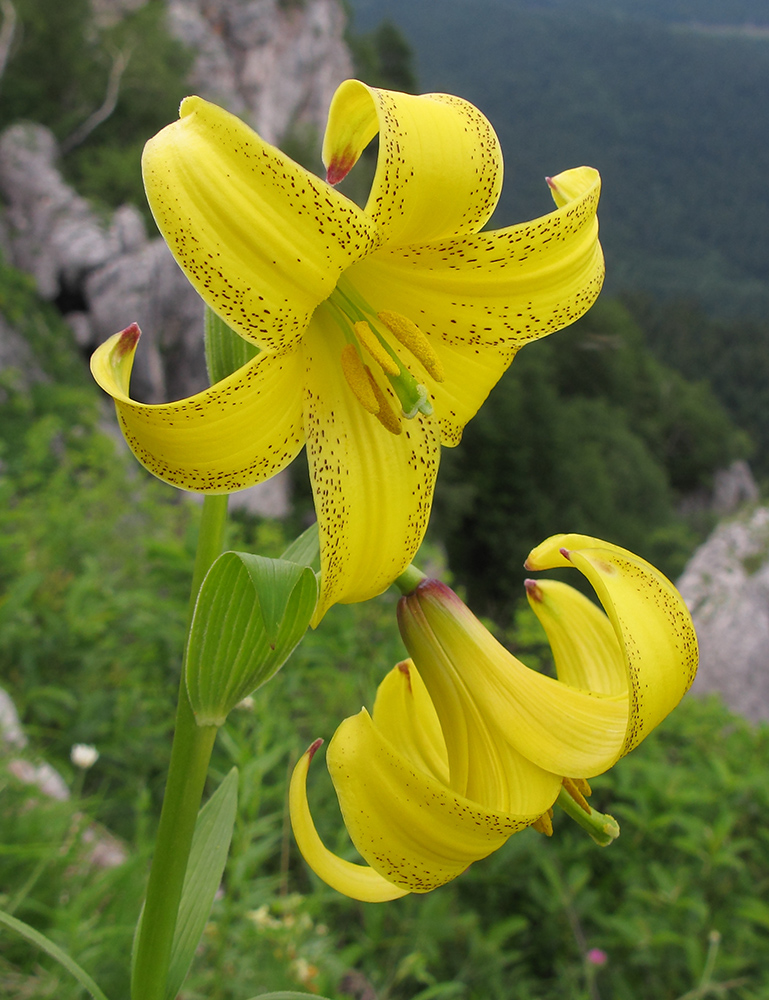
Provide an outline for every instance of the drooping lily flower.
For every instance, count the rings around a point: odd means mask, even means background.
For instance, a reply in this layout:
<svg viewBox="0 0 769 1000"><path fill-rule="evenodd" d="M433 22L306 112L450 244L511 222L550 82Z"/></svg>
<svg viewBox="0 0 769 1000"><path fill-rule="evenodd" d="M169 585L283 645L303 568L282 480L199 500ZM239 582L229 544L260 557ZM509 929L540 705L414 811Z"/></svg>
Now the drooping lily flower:
<svg viewBox="0 0 769 1000"><path fill-rule="evenodd" d="M591 306L602 284L603 266L595 215L601 182L595 169L580 167L548 180L557 210L533 222L481 233L497 204L502 182L502 159L497 138L485 117L468 102L446 95L414 96L374 89L351 79L340 86L332 102L323 150L329 184L319 180L227 112L194 96L183 101L179 119L148 142L143 159L144 181L153 216L178 262L210 308L260 353L232 375L189 399L151 407L129 399L129 378L138 334L134 327L110 339L95 353L91 367L99 384L114 397L124 434L139 460L154 474L181 488L206 493L232 492L264 480L288 465L306 442L321 543L322 588L316 622L332 603L364 600L382 591L403 571L421 542L429 515L441 443L453 446L521 345L570 324ZM343 178L378 132L380 142L376 175L364 210L330 187Z"/></svg>
<svg viewBox="0 0 769 1000"><path fill-rule="evenodd" d="M314 871L337 890L363 900L381 900L436 888L501 846L511 834L537 820L557 800L564 778L581 780L605 771L634 747L676 706L691 684L697 667L697 642L690 616L675 587L649 563L619 547L583 535L562 535L551 538L531 552L526 564L532 571L572 565L581 571L594 587L605 611L575 589L557 581L526 581L530 604L542 623L552 647L557 679L532 671L498 643L451 590L436 580L423 579L399 604L399 627L412 660L398 666L380 685L372 717L365 710L341 723L328 748L327 761L350 837L369 867L346 862L326 849L314 828L306 797L306 778L315 743L296 766L289 799L297 844Z"/></svg>

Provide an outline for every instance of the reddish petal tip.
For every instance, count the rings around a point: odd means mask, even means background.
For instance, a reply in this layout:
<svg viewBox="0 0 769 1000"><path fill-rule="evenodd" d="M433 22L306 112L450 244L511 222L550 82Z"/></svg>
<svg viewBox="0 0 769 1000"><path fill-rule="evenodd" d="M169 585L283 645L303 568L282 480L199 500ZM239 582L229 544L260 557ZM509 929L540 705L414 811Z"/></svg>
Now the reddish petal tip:
<svg viewBox="0 0 769 1000"><path fill-rule="evenodd" d="M546 182L551 189L555 189L556 187L557 186L552 177L547 176L546 179L545 177Z"/></svg>
<svg viewBox="0 0 769 1000"><path fill-rule="evenodd" d="M562 556L569 561L571 561L570 558L570 554L569 550L565 548L561 548L559 551Z"/></svg>
<svg viewBox="0 0 769 1000"><path fill-rule="evenodd" d="M134 350L141 335L141 331L137 323L133 322L122 331L114 349L114 353L120 358Z"/></svg>
<svg viewBox="0 0 769 1000"><path fill-rule="evenodd" d="M527 579L523 582L528 595L531 599L541 603L543 600L543 595L540 587L538 581L531 579Z"/></svg>
<svg viewBox="0 0 769 1000"><path fill-rule="evenodd" d="M322 745L324 741L322 738L317 738L311 745L306 752L308 756L308 763L311 762L314 756L317 751Z"/></svg>
<svg viewBox="0 0 769 1000"><path fill-rule="evenodd" d="M335 186L343 180L355 164L356 158L351 150L346 150L344 153L334 158L327 166L326 180L330 185Z"/></svg>

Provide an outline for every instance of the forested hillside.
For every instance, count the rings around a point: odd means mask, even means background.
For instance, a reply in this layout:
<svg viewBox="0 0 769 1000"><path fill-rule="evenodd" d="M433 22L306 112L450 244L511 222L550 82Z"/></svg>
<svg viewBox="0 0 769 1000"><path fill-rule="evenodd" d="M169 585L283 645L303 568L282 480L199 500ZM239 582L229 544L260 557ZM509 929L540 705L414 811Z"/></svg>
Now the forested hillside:
<svg viewBox="0 0 769 1000"><path fill-rule="evenodd" d="M519 0L376 0L354 0L355 24L365 29L388 17L399 26L415 51L419 90L458 92L480 106L492 121L500 137L506 161L506 186L493 224L505 224L539 214L549 203L543 176L586 162L599 168L605 181L600 215L608 265L607 292L644 289L659 297L693 296L719 314L762 316L769 310L769 201L761 195L769 161L769 135L765 127L765 101L769 88L769 41L764 33L707 32L687 21L769 25L769 4L766 0L738 3L640 3L579 0L536 4Z"/></svg>

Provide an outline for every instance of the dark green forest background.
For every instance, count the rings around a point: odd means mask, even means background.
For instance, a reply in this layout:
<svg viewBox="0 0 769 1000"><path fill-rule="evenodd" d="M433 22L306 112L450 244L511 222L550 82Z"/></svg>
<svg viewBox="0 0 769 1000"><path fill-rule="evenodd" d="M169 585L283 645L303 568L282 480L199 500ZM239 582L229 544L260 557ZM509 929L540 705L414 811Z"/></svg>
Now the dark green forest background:
<svg viewBox="0 0 769 1000"><path fill-rule="evenodd" d="M350 0L353 26L366 37L378 37L384 58L416 92L447 91L462 94L484 110L500 136L507 179L491 226L507 225L550 210L544 176L587 162L602 171L601 237L607 260L607 281L599 306L575 327L523 352L465 436L465 447L444 457L436 521L447 544L451 562L476 599L497 615L519 573L505 540L521 549L520 539L558 530L560 524L621 539L675 574L708 520L685 523L678 512L681 498L712 482L712 469L736 456L748 456L761 483L769 474L769 199L763 191L769 156L765 108L769 89L769 4L764 0L538 0ZM493 567L505 584L492 593L476 567ZM750 440L723 433L726 421L713 396ZM500 450L510 456L503 464L491 457ZM394 25L402 35L400 48L393 39Z"/></svg>
<svg viewBox="0 0 769 1000"><path fill-rule="evenodd" d="M514 0L353 0L355 24L368 30L383 18L392 18L414 50L419 90L460 93L485 111L500 136L506 164L506 183L494 226L542 214L550 203L543 177L585 162L599 168L605 181L601 207L602 237L607 254L607 292L646 289L658 297L693 296L717 314L765 316L769 313L769 201L763 192L769 157L765 109L769 90L769 3L736 3L566 2L537 3ZM705 21L742 26L745 19L765 26L764 33L709 28Z"/></svg>

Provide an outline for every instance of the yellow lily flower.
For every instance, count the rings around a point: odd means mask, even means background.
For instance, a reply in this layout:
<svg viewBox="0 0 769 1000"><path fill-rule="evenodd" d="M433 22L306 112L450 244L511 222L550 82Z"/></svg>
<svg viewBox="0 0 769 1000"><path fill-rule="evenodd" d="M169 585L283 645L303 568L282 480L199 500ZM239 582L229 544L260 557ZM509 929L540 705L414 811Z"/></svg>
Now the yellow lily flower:
<svg viewBox="0 0 769 1000"><path fill-rule="evenodd" d="M331 105L323 152L329 182L339 182L378 132L380 153L368 202L363 210L263 140L235 116L194 96L183 100L179 118L147 143L142 163L147 196L158 225L182 269L211 309L260 353L232 375L191 398L160 405L144 405L129 399L129 380L138 332L135 326L103 343L91 360L95 379L115 400L123 432L139 460L155 475L181 488L206 493L232 492L264 480L288 465L306 442L321 542L322 591L315 623L332 603L364 600L382 591L403 571L421 542L429 515L441 443L453 446L521 345L569 324L589 308L602 285L603 265L595 215L601 181L595 169L580 167L548 180L557 210L530 223L480 233L496 206L502 182L502 159L497 138L486 118L468 102L442 94L415 96L374 89L352 79L339 86Z"/></svg>
<svg viewBox="0 0 769 1000"><path fill-rule="evenodd" d="M525 565L532 571L572 565L588 577L605 611L573 588L556 581L526 582L529 601L545 629L553 651L557 680L529 669L500 644L446 585L425 578L398 604L399 627L412 660L399 665L380 684L372 718L365 710L341 723L329 746L326 759L351 839L369 867L346 862L326 849L315 830L307 802L306 777L317 742L296 765L290 789L291 816L297 842L308 864L331 886L352 897L374 902L434 888L458 876L468 865L498 849L511 834L535 821L555 803L565 777L581 780L604 771L637 745L678 703L692 682L697 666L697 642L689 612L674 586L648 562L616 546L582 535L559 535L534 548Z"/></svg>

